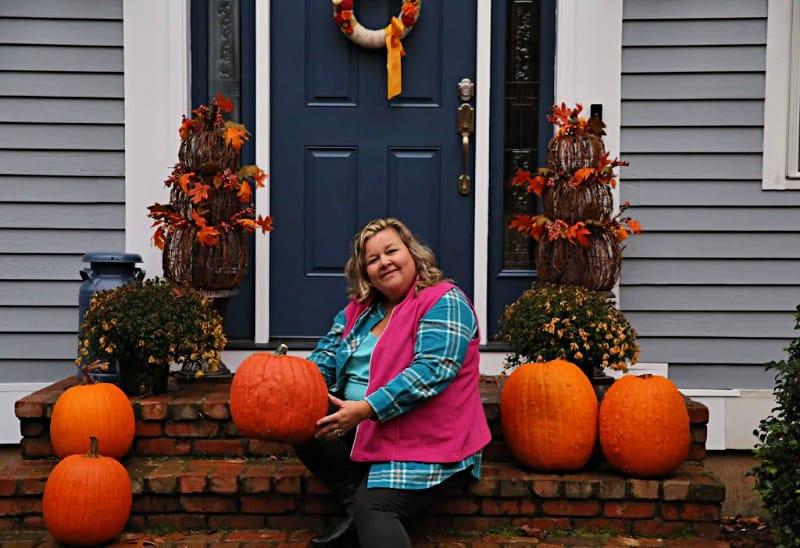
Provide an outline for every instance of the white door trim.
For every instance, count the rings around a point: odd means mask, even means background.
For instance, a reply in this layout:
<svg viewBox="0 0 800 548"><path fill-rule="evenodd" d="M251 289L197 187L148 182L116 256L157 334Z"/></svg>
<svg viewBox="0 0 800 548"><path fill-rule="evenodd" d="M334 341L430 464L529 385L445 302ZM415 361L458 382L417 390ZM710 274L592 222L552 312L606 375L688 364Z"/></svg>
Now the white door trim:
<svg viewBox="0 0 800 548"><path fill-rule="evenodd" d="M148 276L161 275L161 252L150 244L151 229L145 208L153 202L169 200L163 182L176 162L179 141L177 129L182 115L190 111L189 0L123 0L125 84L126 251L142 254L144 268ZM621 87L621 50L622 0L606 0L602 2L583 2L579 0L559 0L557 4L556 101L603 104L607 147L613 152L619 150ZM481 326L487 326L489 213L489 150L491 46L491 0L477 0L477 18L475 174L474 271L474 302ZM269 51L270 0L256 2L256 89L256 127L252 129L257 136L256 162L269 173L270 162L269 99L270 80ZM255 342L268 342L269 324L269 235L256 235ZM259 195L258 214L267 215L269 211L269 179L267 189ZM603 28L603 41L598 40L595 28ZM278 231L280 212L276 212L276 226Z"/></svg>

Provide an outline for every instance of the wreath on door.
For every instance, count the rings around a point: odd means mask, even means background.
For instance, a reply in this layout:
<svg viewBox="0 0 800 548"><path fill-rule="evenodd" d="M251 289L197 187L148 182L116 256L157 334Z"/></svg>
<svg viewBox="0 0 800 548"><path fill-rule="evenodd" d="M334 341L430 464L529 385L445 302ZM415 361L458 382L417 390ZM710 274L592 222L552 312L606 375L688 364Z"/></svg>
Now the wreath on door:
<svg viewBox="0 0 800 548"><path fill-rule="evenodd" d="M422 0L403 0L400 12L397 17L392 17L390 22L384 29L370 29L360 24L357 19L354 12L354 0L332 0L334 20L343 34L356 44L366 48L375 49L386 47L387 51L388 97L390 99L401 92L401 70L400 59L406 55L401 40L407 36L415 25L420 13Z"/></svg>

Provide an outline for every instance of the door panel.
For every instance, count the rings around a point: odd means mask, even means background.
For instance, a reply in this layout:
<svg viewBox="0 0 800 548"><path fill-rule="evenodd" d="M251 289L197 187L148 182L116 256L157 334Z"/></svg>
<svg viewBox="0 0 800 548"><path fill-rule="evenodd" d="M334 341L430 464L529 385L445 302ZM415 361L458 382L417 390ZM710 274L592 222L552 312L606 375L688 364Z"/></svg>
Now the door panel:
<svg viewBox="0 0 800 548"><path fill-rule="evenodd" d="M457 83L463 78L475 79L475 0L446 0L423 3L418 23L403 42L407 54L402 63L403 93L391 100L386 99L386 50L369 50L352 43L337 29L329 0L271 2L271 116L270 207L276 227L270 236L270 337L314 337L323 335L336 311L346 303L345 282L341 272L354 234L370 219L392 215L401 219L434 250L444 273L472 294L474 194L463 196L456 191L463 164L462 138L456 131ZM370 28L382 28L399 12L400 0L375 0L355 3L359 22Z"/></svg>

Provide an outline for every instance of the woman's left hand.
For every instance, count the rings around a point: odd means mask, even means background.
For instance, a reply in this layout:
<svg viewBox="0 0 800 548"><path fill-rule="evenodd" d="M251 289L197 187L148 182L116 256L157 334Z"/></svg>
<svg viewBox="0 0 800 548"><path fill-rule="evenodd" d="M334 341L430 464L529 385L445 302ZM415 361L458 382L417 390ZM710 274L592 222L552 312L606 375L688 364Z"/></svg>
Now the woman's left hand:
<svg viewBox="0 0 800 548"><path fill-rule="evenodd" d="M318 420L316 424L319 428L314 438L323 439L334 439L340 437L364 420L375 416L372 408L366 400L353 401L351 400L342 400L334 396L329 394L329 400L339 410Z"/></svg>

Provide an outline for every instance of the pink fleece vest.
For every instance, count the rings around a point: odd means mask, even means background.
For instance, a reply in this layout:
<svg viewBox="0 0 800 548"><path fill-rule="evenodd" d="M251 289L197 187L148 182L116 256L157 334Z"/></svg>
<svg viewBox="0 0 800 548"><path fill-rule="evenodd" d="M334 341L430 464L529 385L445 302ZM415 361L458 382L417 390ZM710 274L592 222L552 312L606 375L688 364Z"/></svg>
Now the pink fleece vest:
<svg viewBox="0 0 800 548"><path fill-rule="evenodd" d="M465 360L454 379L441 393L420 403L408 412L382 423L372 420L363 421L358 427L351 457L354 461L374 462L405 461L436 463L457 462L475 453L488 444L491 438L479 392L479 339L470 341ZM447 283L441 283L416 293L413 287L403 301L394 309L389 323L376 344L371 359L369 384L366 392L367 396L389 382L412 362L419 321L444 294L455 286ZM347 323L343 336L347 335L369 304L351 302L345 309Z"/></svg>

